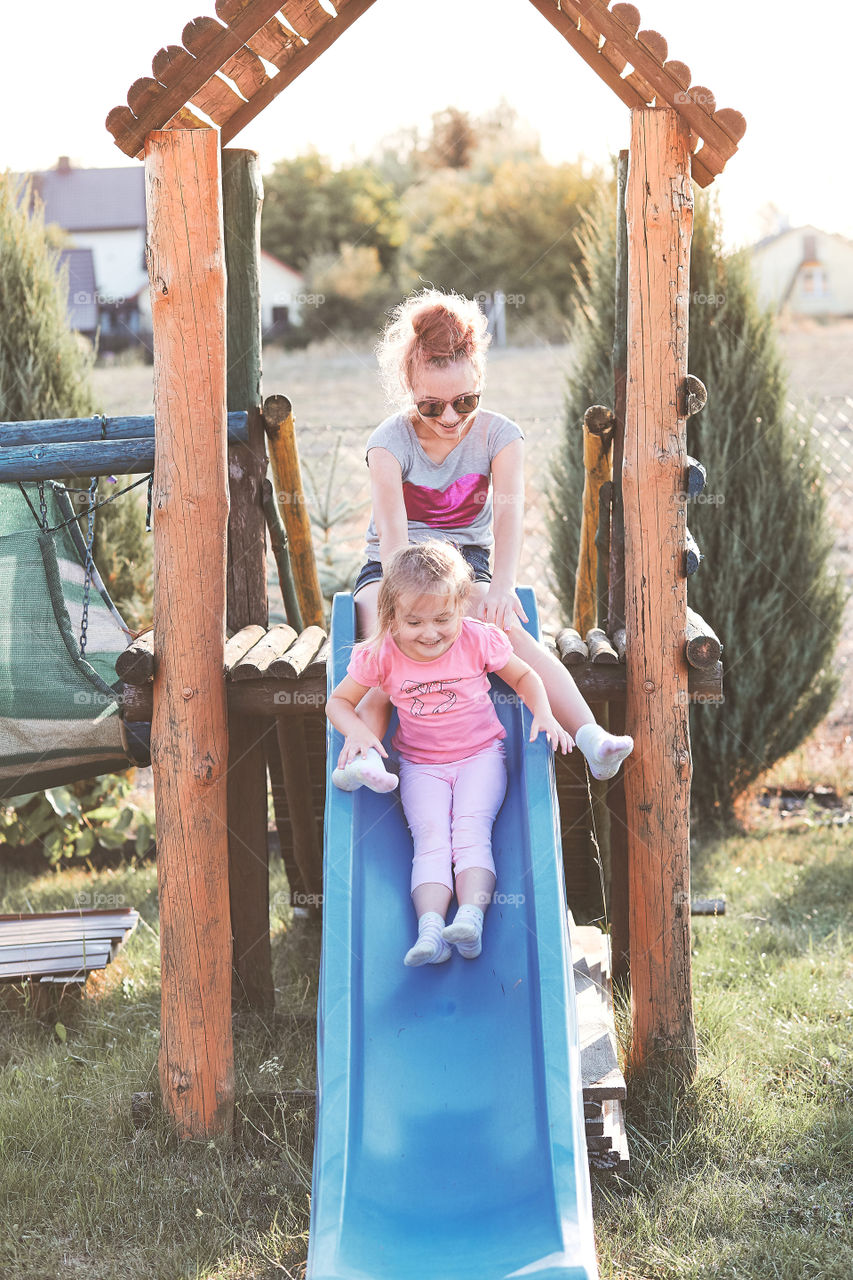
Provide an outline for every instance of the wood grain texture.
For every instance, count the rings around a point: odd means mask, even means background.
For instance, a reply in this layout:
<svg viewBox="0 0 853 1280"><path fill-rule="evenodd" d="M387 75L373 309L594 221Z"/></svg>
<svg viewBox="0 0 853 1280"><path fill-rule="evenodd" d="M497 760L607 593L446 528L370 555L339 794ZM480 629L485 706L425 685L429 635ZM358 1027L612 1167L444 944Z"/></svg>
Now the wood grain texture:
<svg viewBox="0 0 853 1280"><path fill-rule="evenodd" d="M301 477L292 408L285 396L272 396L265 399L263 412L277 502L286 530L290 560L303 627L324 626L325 618L324 604L317 574L310 521Z"/></svg>
<svg viewBox="0 0 853 1280"><path fill-rule="evenodd" d="M592 410L587 410L585 417L583 455L585 475L582 503L582 519L573 608L573 628L584 636L597 624L597 575L598 555L595 542L599 519L599 489L611 477L610 435L600 436L593 433L586 424L586 418Z"/></svg>
<svg viewBox="0 0 853 1280"><path fill-rule="evenodd" d="M688 720L688 677L684 651L686 620L686 583L683 572L687 504L682 489L686 457L686 420L680 413L687 363L690 246L693 205L686 131L677 114L668 108L633 111L626 207L629 251L628 358L623 480L625 527L625 611L627 634L627 731L634 736L636 750L624 768L629 850L630 935L633 1029L631 1066L638 1071L663 1058L687 1078L696 1071L696 1047L691 995L689 829L691 766Z"/></svg>
<svg viewBox="0 0 853 1280"><path fill-rule="evenodd" d="M231 1015L231 934L228 893L227 792L228 741L223 670L226 593L226 533L228 510L226 445L225 275L218 137L214 130L174 130L151 132L145 146L148 257L154 342L154 398L157 439L153 510L155 572L154 641L158 659L154 687L152 754L158 834L158 884L161 928L162 1002L159 1071L164 1105L181 1137L201 1138L232 1132L234 1091Z"/></svg>
<svg viewBox="0 0 853 1280"><path fill-rule="evenodd" d="M227 626L234 633L250 626L267 627L266 532L262 494L267 462L261 406L260 226L263 188L257 152L228 148L222 152L223 207L227 280L227 400L229 409L245 409L248 414L248 443L230 451L228 473L230 503L228 527ZM266 721L232 714L229 720L228 814L230 905L234 948L233 1001L269 1013L275 1008L269 928L269 871L267 801ZM184 43L198 42L200 52L207 41L217 38L216 24L198 20L184 29Z"/></svg>

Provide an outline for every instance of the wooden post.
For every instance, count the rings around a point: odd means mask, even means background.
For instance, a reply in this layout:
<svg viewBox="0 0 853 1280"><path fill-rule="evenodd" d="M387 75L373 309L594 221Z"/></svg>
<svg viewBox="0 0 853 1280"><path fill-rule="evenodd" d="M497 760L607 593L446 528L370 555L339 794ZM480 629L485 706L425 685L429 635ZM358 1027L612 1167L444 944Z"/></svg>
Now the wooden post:
<svg viewBox="0 0 853 1280"><path fill-rule="evenodd" d="M229 457L230 516L228 530L227 623L233 634L249 624L268 625L265 524L262 489L267 463L261 401L260 219L263 190L257 153L230 148L223 152L223 201L227 279L228 409L248 411L249 444L231 450ZM232 715L229 722L229 760L228 789L230 905L234 948L233 1002L269 1012L274 1006L269 927L269 885L265 735L268 724L259 718Z"/></svg>
<svg viewBox="0 0 853 1280"><path fill-rule="evenodd" d="M607 615L609 635L625 628L625 540L622 477L624 442L627 351L627 314L628 258L625 201L628 167L628 150L619 152L617 176L617 237L614 336L612 354L614 381L614 423L612 445L613 478ZM613 981L623 983L627 979L629 966L629 883L627 827L623 768L610 782L608 789L608 807L610 811L610 893L609 904ZM621 702L609 704L609 727L612 734L621 735L625 732L625 704Z"/></svg>
<svg viewBox="0 0 853 1280"><path fill-rule="evenodd" d="M696 1047L692 1008L690 945L689 811L691 771L686 660L685 501L682 495L686 455L684 388L687 374L689 259L693 206L687 135L675 111L645 108L633 110L627 198L629 296L627 385L623 477L625 525L625 603L627 639L627 725L637 745L625 768L630 884L630 934L633 1032L630 1065L638 1070L663 1061L687 1079L696 1071Z"/></svg>
<svg viewBox="0 0 853 1280"><path fill-rule="evenodd" d="M158 659L154 687L152 758L156 802L162 982L160 1081L164 1104L181 1136L199 1138L232 1131L234 1092L231 1010L231 934L228 895L227 788L228 743L223 665L226 593L226 532L228 512L226 437L225 269L220 195L219 140L215 129L152 131L145 145L148 250L154 344L154 400L157 443L154 485L154 644Z"/></svg>
<svg viewBox="0 0 853 1280"><path fill-rule="evenodd" d="M325 612L322 594L320 590L312 539L309 514L303 489L295 436L295 428L291 404L286 396L274 395L264 401L264 416L277 501L285 526L291 563L303 626L325 626Z"/></svg>

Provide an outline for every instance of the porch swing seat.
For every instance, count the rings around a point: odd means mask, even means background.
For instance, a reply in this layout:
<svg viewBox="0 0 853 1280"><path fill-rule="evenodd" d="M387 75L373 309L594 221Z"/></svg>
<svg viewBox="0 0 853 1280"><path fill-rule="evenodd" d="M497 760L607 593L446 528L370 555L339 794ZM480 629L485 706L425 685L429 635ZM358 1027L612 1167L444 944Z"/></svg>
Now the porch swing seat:
<svg viewBox="0 0 853 1280"><path fill-rule="evenodd" d="M133 762L122 747L119 711L120 682L115 679L115 660L132 638L96 571L91 574L85 652L82 657L79 642L83 613L86 549L77 521L56 529L76 513L62 486L44 486L49 532L42 531L32 513L40 507L36 484L25 485L33 510L18 485L0 485L0 801L132 767Z"/></svg>

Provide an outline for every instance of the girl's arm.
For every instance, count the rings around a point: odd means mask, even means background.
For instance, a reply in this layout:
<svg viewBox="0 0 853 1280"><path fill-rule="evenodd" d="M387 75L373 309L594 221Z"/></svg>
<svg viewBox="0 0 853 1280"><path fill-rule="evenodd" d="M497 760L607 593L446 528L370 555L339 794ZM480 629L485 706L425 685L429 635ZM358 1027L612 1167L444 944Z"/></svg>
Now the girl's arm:
<svg viewBox="0 0 853 1280"><path fill-rule="evenodd" d="M372 746L380 755L387 758L387 753L381 741L358 715L355 709L369 689L347 675L332 692L326 703L326 716L335 728L345 735L345 742L337 766L343 768L355 757L366 754Z"/></svg>
<svg viewBox="0 0 853 1280"><path fill-rule="evenodd" d="M524 501L524 441L517 439L504 446L492 460L491 472L493 491L494 573L484 604L484 619L507 632L515 621L515 616L528 621L515 589L522 540Z"/></svg>
<svg viewBox="0 0 853 1280"><path fill-rule="evenodd" d="M572 740L553 715L544 685L540 677L530 666L513 653L504 667L495 673L518 694L532 712L533 719L529 741L534 741L540 732L544 732L549 743L554 750L560 748L564 754L572 749Z"/></svg>
<svg viewBox="0 0 853 1280"><path fill-rule="evenodd" d="M371 487L373 515L380 546L380 559L383 564L387 564L393 554L409 545L408 520L403 496L402 475L400 464L389 450L375 446L369 451L368 459Z"/></svg>

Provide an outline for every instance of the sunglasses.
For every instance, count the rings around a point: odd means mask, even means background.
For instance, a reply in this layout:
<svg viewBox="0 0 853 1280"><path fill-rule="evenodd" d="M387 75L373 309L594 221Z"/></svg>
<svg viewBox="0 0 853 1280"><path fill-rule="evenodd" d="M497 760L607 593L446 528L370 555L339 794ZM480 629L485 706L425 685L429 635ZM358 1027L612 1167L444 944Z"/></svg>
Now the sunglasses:
<svg viewBox="0 0 853 1280"><path fill-rule="evenodd" d="M431 419L440 417L449 402L458 415L463 416L474 412L479 404L480 396L477 392L460 396L451 401L436 399L426 399L416 402L417 412L424 418Z"/></svg>

